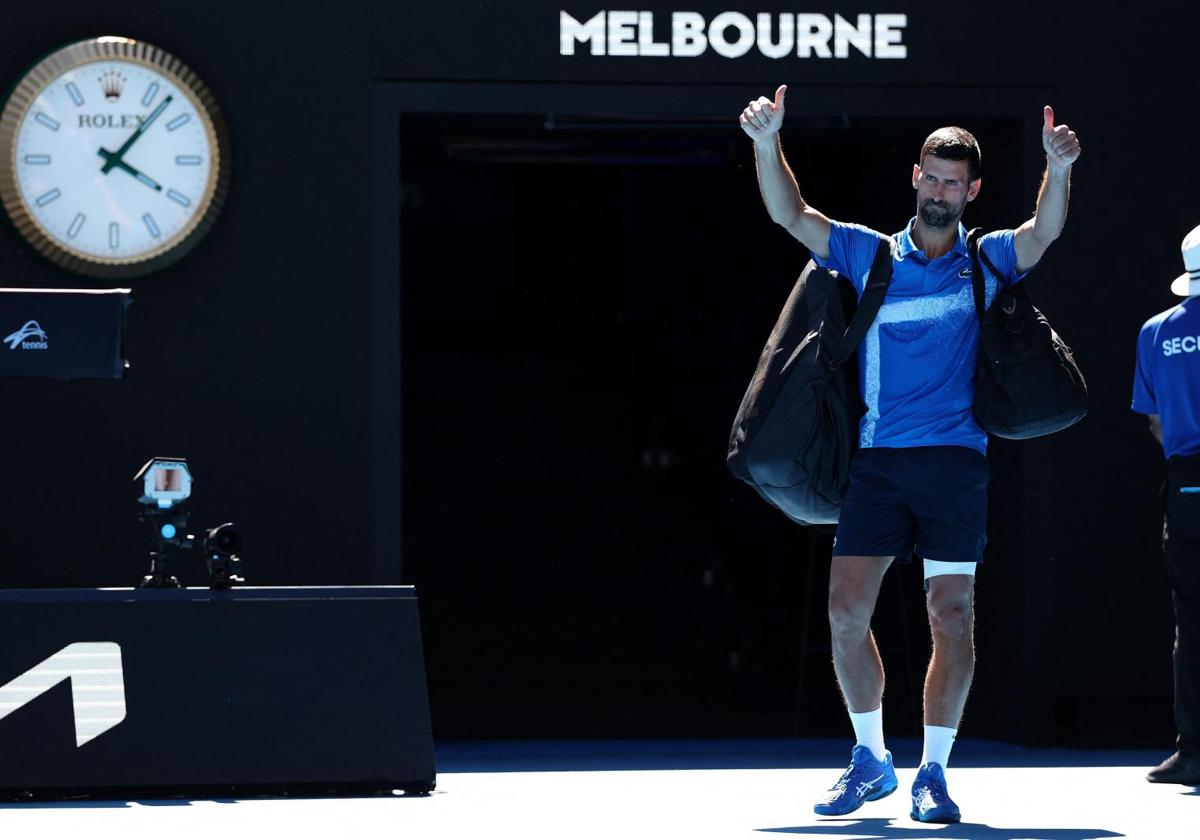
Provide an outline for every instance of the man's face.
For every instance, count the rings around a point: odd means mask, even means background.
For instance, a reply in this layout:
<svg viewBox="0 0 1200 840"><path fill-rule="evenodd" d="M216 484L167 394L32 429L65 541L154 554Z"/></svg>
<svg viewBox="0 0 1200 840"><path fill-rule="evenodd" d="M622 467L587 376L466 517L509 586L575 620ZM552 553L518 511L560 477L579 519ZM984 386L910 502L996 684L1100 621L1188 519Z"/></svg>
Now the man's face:
<svg viewBox="0 0 1200 840"><path fill-rule="evenodd" d="M917 193L917 207L920 218L928 227L941 228L957 225L963 214L966 203L975 199L981 186L981 179L969 182L969 169L967 161L945 160L929 153L921 165L913 165L913 186Z"/></svg>

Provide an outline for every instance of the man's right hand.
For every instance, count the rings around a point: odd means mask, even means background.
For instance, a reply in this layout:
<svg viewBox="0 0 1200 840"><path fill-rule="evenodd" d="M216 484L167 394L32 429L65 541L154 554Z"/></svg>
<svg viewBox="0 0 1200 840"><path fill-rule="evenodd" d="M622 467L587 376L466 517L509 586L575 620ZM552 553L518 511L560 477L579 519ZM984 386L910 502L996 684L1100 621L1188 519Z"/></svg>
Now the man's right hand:
<svg viewBox="0 0 1200 840"><path fill-rule="evenodd" d="M765 97L760 97L750 103L740 116L739 121L744 132L756 142L762 142L771 138L780 130L784 115L784 98L787 87L785 83L777 88L773 102Z"/></svg>
<svg viewBox="0 0 1200 840"><path fill-rule="evenodd" d="M777 137L784 118L784 97L788 86L782 84L776 89L773 103L765 97L750 102L739 118L742 129L754 142L754 153L758 181L765 205L772 220L783 227L815 255L823 259L829 257L829 243L832 227L828 218L804 202L794 176L786 162Z"/></svg>

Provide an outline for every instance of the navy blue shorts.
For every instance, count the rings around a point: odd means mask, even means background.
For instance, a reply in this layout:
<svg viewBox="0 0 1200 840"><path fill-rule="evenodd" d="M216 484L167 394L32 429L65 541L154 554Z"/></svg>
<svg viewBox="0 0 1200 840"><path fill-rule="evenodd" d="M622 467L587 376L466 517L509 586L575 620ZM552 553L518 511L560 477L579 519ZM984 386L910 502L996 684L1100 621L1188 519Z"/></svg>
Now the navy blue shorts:
<svg viewBox="0 0 1200 840"><path fill-rule="evenodd" d="M989 468L986 456L963 445L904 448L869 448L857 450L852 462L848 490L840 513L833 552L835 556L889 556L905 562L912 556L943 562L981 562L986 539Z"/></svg>

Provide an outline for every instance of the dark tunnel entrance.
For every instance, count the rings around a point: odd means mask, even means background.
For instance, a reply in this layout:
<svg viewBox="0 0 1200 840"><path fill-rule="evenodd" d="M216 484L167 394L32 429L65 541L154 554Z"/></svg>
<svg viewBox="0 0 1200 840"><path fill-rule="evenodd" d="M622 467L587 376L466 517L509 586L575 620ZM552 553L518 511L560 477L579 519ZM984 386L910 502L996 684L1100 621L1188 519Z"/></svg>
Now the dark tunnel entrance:
<svg viewBox="0 0 1200 840"><path fill-rule="evenodd" d="M831 674L824 609L830 537L794 527L724 471L724 447L733 415L777 311L809 255L768 218L757 193L751 145L732 119L631 121L542 114L405 114L401 123L403 542L406 576L421 591L436 732L439 738L831 734L847 727ZM807 200L830 216L894 233L914 213L910 169L929 130L965 118L794 117L784 127L784 146ZM919 732L920 686L929 645L917 563L890 572L875 619L889 673L888 732ZM1021 121L970 121L983 149L984 191L965 219L968 226L1013 227L1025 219ZM1019 521L1021 457L999 457L993 448L993 520ZM981 609L980 645L1020 617ZM988 668L1004 669L1005 652L980 653ZM990 552L1007 550L1006 535L993 533ZM981 603L1003 595L981 586ZM471 689L488 683L486 702Z"/></svg>

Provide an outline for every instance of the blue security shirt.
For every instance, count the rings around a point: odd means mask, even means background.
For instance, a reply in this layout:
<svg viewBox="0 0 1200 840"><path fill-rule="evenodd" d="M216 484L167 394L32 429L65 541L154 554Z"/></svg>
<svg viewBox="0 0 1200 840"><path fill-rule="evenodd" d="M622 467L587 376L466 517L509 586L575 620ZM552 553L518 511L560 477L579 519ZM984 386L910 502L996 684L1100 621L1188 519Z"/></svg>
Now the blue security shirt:
<svg viewBox="0 0 1200 840"><path fill-rule="evenodd" d="M1200 297L1193 297L1149 319L1141 329L1137 344L1132 410L1145 414L1157 414L1161 418L1164 454L1168 457L1200 453Z"/></svg>
<svg viewBox="0 0 1200 840"><path fill-rule="evenodd" d="M897 237L891 282L877 317L857 349L861 394L867 410L860 423L860 446L897 448L950 445L967 446L986 454L987 435L973 416L974 379L977 361L979 325L973 297L972 265L964 228L960 223L958 239L950 251L930 262L911 239L915 216ZM861 298L881 235L861 225L832 222L828 259L815 258L818 264L835 270L850 280ZM1026 275L1017 273L1013 230L990 232L981 238L981 247L1002 276L998 279L985 270L986 303L990 305L1000 284L1016 283Z"/></svg>

